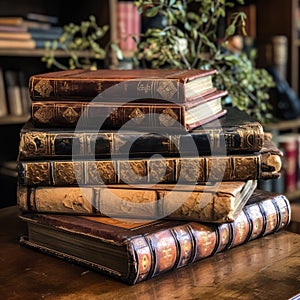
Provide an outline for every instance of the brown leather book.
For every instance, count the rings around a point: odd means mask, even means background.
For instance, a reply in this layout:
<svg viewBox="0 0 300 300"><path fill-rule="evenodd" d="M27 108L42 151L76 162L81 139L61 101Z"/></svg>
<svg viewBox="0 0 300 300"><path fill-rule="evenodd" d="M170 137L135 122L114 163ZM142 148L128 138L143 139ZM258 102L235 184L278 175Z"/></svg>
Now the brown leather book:
<svg viewBox="0 0 300 300"><path fill-rule="evenodd" d="M210 181L229 181L279 178L282 165L282 153L270 140L266 140L263 147L259 152L222 155L200 156L202 155L191 156L156 158L135 158L131 159L121 158L110 159L58 160L26 161L18 160L18 166L19 180L20 184L29 186L42 185L64 186L85 185L116 184L126 183L131 184L177 183L186 184L192 184Z"/></svg>
<svg viewBox="0 0 300 300"><path fill-rule="evenodd" d="M184 128L190 131L197 127L224 115L226 111L222 106L222 97L227 95L227 91L215 91L192 102L180 103L172 103L164 101L156 102L145 100L145 99L122 103L123 95L118 100L122 102L101 101L92 102L68 101L36 101L32 102L32 121L35 126L39 127L55 127L60 126L105 129L113 129L117 130L125 126L130 129L146 128L175 129L179 130Z"/></svg>
<svg viewBox="0 0 300 300"><path fill-rule="evenodd" d="M121 157L127 155L138 157L150 156L154 154L159 154L167 156L173 156L181 154L191 154L195 148L199 155L210 153L219 153L227 151L227 153L248 151L249 152L258 151L262 148L264 140L264 133L263 126L258 122L250 117L245 111L241 111L234 107L228 107L226 115L216 121L209 122L203 127L198 127L189 133L185 132L171 132L162 134L147 132L137 132L133 130L124 130L120 131L106 130L88 130L76 131L71 128L46 128L34 127L31 121L28 121L21 130L20 135L20 142L19 153L20 159L41 159L45 158L50 159L69 159L73 154L73 157L90 157L94 155L99 158L108 157L112 155Z"/></svg>
<svg viewBox="0 0 300 300"><path fill-rule="evenodd" d="M145 69L121 70L110 70L106 69L96 70L89 70L77 69L73 70L59 71L33 75L29 80L29 92L32 99L42 101L46 100L50 101L54 100L64 102L67 100L90 101L96 97L100 99L107 99L120 101L120 97L131 100L148 98L161 99L174 102L181 103L194 100L214 90L212 78L216 73L215 69L207 70Z"/></svg>
<svg viewBox="0 0 300 300"><path fill-rule="evenodd" d="M73 263L77 263L89 268L117 278L129 284L133 284L143 281L214 255L221 251L229 251L230 248L247 243L254 239L276 232L285 228L290 221L291 212L289 201L282 195L256 190L249 201L235 221L231 223L215 224L183 221L159 220L151 222L143 222L139 220L132 220L97 217L87 217L52 214L24 214L20 217L27 225L27 235L21 237L20 241L21 245L27 246Z"/></svg>
<svg viewBox="0 0 300 300"><path fill-rule="evenodd" d="M82 188L78 187L36 187L18 186L18 204L21 210L25 212L60 213L83 215L100 215L113 217L155 219L166 217L170 219L191 220L209 222L232 222L240 212L256 187L256 181L250 180L246 182L241 181L235 182L226 182L203 185L190 186L186 185L166 185L160 184L153 186L132 186L122 185L95 187L97 186L90 186Z"/></svg>

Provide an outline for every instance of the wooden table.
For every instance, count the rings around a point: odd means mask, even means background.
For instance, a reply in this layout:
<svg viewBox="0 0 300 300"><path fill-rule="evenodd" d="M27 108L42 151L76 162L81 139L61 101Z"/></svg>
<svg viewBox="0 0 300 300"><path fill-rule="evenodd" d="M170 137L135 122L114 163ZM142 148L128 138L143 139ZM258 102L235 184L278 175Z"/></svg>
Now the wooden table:
<svg viewBox="0 0 300 300"><path fill-rule="evenodd" d="M0 299L88 299L131 299L153 300L158 299L236 299L288 299L300 292L300 235L284 231L242 245L178 270L164 274L153 279L130 286L101 274L53 257L20 246L18 242L19 236L24 229L23 224L19 221L17 216L19 212L16 207L0 209Z"/></svg>

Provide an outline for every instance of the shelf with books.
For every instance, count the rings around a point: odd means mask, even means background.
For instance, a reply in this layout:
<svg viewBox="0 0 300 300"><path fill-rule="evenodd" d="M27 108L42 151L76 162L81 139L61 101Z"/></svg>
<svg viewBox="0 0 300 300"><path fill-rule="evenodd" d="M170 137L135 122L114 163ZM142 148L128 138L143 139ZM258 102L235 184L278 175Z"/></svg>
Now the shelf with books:
<svg viewBox="0 0 300 300"><path fill-rule="evenodd" d="M261 57L266 57L260 60L262 65L270 64L270 59L272 62L272 55L265 55L266 50L271 44L272 38L279 35L287 37L287 59L286 64L287 80L296 93L299 94L299 41L297 25L299 22L297 19L298 14L297 13L299 6L298 0L288 0L284 1L278 0L260 0L256 1L257 21L257 31L256 42L259 48L262 49ZM266 11L268 15L266 19ZM271 54L269 50L268 54Z"/></svg>
<svg viewBox="0 0 300 300"><path fill-rule="evenodd" d="M0 48L0 69L4 79L0 81L0 129L1 135L5 140L5 147L0 148L0 155L1 161L16 161L19 141L19 133L21 128L30 116L26 112L15 115L10 113L10 109L16 105L9 105L7 93L5 92L6 88L5 74L7 70L11 71L23 72L27 81L31 75L51 71L41 59L46 54L46 50L41 48L31 49L5 48ZM42 15L53 16L58 19L58 24L53 26L61 27L69 23L79 24L84 20L88 20L89 16L94 15L100 26L113 24L111 19L113 15L110 11L116 0L108 0L100 1L88 0L74 4L71 0L64 1L64 6L62 6L59 0L54 0L50 2L46 2L33 0L28 0L25 6L22 0L2 0L0 6L0 18L10 16L16 19L28 19L28 14L32 12ZM6 182L12 182L13 189L6 193L2 191L1 198L9 199L5 203L11 205L16 203L15 198L16 190L15 181L13 181L4 174L1 181L5 186ZM63 61L68 59L66 52L62 50L55 50L55 57L61 58ZM90 57L91 53L84 51L77 52L78 57ZM107 43L109 40L109 36L114 30L113 25L106 36L102 43ZM19 98L19 108L21 103L23 103L23 97ZM3 181L6 177L8 179Z"/></svg>
<svg viewBox="0 0 300 300"><path fill-rule="evenodd" d="M269 185L264 186L268 190L272 190L276 192L284 193L290 201L300 201L300 133L298 133L299 129L299 119L296 120L284 121L267 128L272 133L273 139L277 146L283 153L282 162L282 170L280 178L274 181L269 181Z"/></svg>
<svg viewBox="0 0 300 300"><path fill-rule="evenodd" d="M23 56L30 57L41 57L45 55L47 53L45 49L20 49L13 48L9 49L0 49L0 56L8 56L25 57ZM68 55L65 51L61 50L55 50L55 56L58 57L68 57ZM79 57L89 57L91 56L90 52L86 51L80 51L76 53Z"/></svg>

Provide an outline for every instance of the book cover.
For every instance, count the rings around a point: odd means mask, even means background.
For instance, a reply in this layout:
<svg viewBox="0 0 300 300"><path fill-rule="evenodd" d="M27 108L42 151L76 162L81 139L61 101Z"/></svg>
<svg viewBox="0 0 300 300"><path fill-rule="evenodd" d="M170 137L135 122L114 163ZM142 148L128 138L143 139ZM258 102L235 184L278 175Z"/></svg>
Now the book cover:
<svg viewBox="0 0 300 300"><path fill-rule="evenodd" d="M284 192L294 192L298 188L297 184L299 173L299 161L300 163L299 156L299 135L295 133L283 133L285 134L280 134L277 138L278 147L281 148L284 154L283 161L284 161L283 168Z"/></svg>
<svg viewBox="0 0 300 300"><path fill-rule="evenodd" d="M15 49L13 48L20 49L35 49L35 44L34 40L30 39L31 40L17 40L1 39L0 42L0 49Z"/></svg>
<svg viewBox="0 0 300 300"><path fill-rule="evenodd" d="M17 41L24 41L31 40L31 34L27 32L1 32L0 30L0 40L12 40L12 42L16 40Z"/></svg>
<svg viewBox="0 0 300 300"><path fill-rule="evenodd" d="M29 159L58 158L82 157L88 157L94 155L99 158L113 155L121 157L127 155L138 157L139 156L143 157L158 154L169 156L179 155L180 153L191 154L195 146L199 154L218 153L225 151L228 153L237 152L252 152L261 150L264 139L264 133L263 126L257 121L251 118L245 111L241 111L234 107L228 107L226 115L215 121L208 122L204 127L199 127L188 133L184 131L182 132L165 133L137 132L133 130L124 130L120 131L106 130L88 130L76 131L71 128L47 128L35 127L30 120L22 128L20 134L19 157L23 160Z"/></svg>
<svg viewBox="0 0 300 300"><path fill-rule="evenodd" d="M230 251L229 249L283 229L290 223L290 205L285 196L268 192L256 190L243 210L236 220L231 223L216 224L182 221L160 220L144 223L139 220L132 221L98 217L86 217L52 214L24 214L20 217L27 225L28 233L19 240L21 244L54 256L104 273L117 278L131 285L152 278L161 274L187 265L224 251Z"/></svg>
<svg viewBox="0 0 300 300"><path fill-rule="evenodd" d="M209 222L231 222L235 220L256 187L256 181L251 180L246 182L227 182L193 186L183 185L167 185L159 184L154 186L140 185L136 186L124 185L107 186L67 187L31 187L19 185L17 193L18 205L23 212L58 213L62 213L76 215L97 215L108 216L116 218L134 218L155 219L166 217L169 219L176 219Z"/></svg>
<svg viewBox="0 0 300 300"><path fill-rule="evenodd" d="M26 29L31 28L41 28L48 29L52 26L51 25L50 23L46 23L34 20L25 19L24 17L20 16L1 16L0 19L0 25L16 26L25 27Z"/></svg>
<svg viewBox="0 0 300 300"><path fill-rule="evenodd" d="M86 128L109 129L113 129L117 130L124 126L133 129L157 128L164 129L173 129L180 130L185 129L189 131L199 126L207 123L224 115L226 111L222 106L221 98L227 95L227 91L215 91L193 102L181 103L173 103L165 101L153 102L145 100L140 100L129 102L106 102L106 100L93 102L67 101L32 101L32 121L35 126L40 127L55 127L60 126L73 127L80 126Z"/></svg>
<svg viewBox="0 0 300 300"><path fill-rule="evenodd" d="M141 16L138 10L136 5L132 2L121 1L117 1L116 7L117 23L117 38L119 46L123 53L123 55L129 54L133 55L133 52L137 50L136 44L133 38L133 36L139 37L141 31L140 28Z"/></svg>
<svg viewBox="0 0 300 300"><path fill-rule="evenodd" d="M262 149L258 152L223 155L181 157L149 158L117 159L52 160L30 161L18 160L18 166L19 180L20 184L31 186L42 185L64 186L85 185L114 184L120 184L124 183L131 184L137 183L139 184L170 183L193 184L210 181L226 181L266 179L279 178L282 165L282 153L270 140L266 140Z"/></svg>
<svg viewBox="0 0 300 300"><path fill-rule="evenodd" d="M0 68L0 117L3 117L8 115L8 103L6 94L5 90L6 91L4 75L4 72L2 68Z"/></svg>
<svg viewBox="0 0 300 300"><path fill-rule="evenodd" d="M87 70L77 69L73 70L59 71L33 75L29 80L29 90L32 100L47 101L60 101L64 102L69 99L80 101L89 101L97 97L113 100L115 98L119 101L120 97L132 100L137 99L160 99L181 103L194 100L211 91L213 88L212 76L216 74L216 70L182 70L160 69L143 69L121 70L110 70L106 69L96 70Z"/></svg>
<svg viewBox="0 0 300 300"><path fill-rule="evenodd" d="M14 70L5 70L4 72L4 76L6 88L6 92L8 105L9 114L17 116L20 116L24 114L23 109L22 100L21 89L19 84L18 71Z"/></svg>

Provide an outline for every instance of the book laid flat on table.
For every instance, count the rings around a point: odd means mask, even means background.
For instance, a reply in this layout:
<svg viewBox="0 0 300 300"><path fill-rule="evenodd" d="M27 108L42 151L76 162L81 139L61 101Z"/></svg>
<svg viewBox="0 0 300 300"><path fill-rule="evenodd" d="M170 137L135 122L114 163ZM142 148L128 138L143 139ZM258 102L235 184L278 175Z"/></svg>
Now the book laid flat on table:
<svg viewBox="0 0 300 300"><path fill-rule="evenodd" d="M35 126L39 127L55 127L60 126L75 127L80 119L83 128L93 127L107 129L118 129L125 125L136 130L138 128L171 128L178 129L185 128L189 131L197 127L224 115L226 111L222 106L221 98L227 95L227 91L215 91L194 101L182 103L174 103L162 100L143 99L122 103L123 99L123 94L121 101L119 95L119 102L103 100L90 102L76 101L36 101L32 102L32 121Z"/></svg>
<svg viewBox="0 0 300 300"><path fill-rule="evenodd" d="M50 101L52 100L64 102L68 99L70 100L89 101L93 99L104 92L103 96L118 99L122 96L131 100L142 98L142 99L149 98L161 99L181 103L194 100L214 90L212 78L216 73L216 69L205 70L144 69L122 70L87 70L77 69L73 70L59 71L33 75L29 80L29 92L33 101L37 100L42 101L46 100Z"/></svg>
<svg viewBox="0 0 300 300"><path fill-rule="evenodd" d="M283 229L289 224L291 212L289 203L285 196L263 191L255 190L249 201L235 221L230 223L215 224L183 221L160 220L144 223L139 220L128 222L111 218L74 216L53 214L24 214L20 217L27 225L27 234L21 237L20 243L29 247L68 261L77 263L115 277L129 284L134 284L141 281L149 279L162 273L180 268L223 251L227 251L231 248L275 232Z"/></svg>
<svg viewBox="0 0 300 300"><path fill-rule="evenodd" d="M18 205L23 212L58 213L90 215L101 215L113 217L154 219L161 218L165 216L170 219L178 219L211 222L226 222L233 221L241 211L247 201L256 187L256 181L251 180L246 182L241 181L216 184L199 185L193 186L184 185L179 186L159 184L151 187L143 186L130 187L126 185L108 186L91 186L82 188L78 187L38 187L18 186Z"/></svg>
<svg viewBox="0 0 300 300"><path fill-rule="evenodd" d="M131 183L177 183L192 184L210 181L223 181L267 179L278 178L280 175L282 164L282 153L270 140L266 139L263 147L259 152L222 155L182 157L149 158L117 159L111 159L55 160L27 161L19 160L18 165L19 183L23 185L51 185L56 186L85 185Z"/></svg>
<svg viewBox="0 0 300 300"><path fill-rule="evenodd" d="M199 127L188 133L186 131L160 134L158 133L140 132L125 130L120 131L106 130L86 130L76 131L70 128L35 128L30 120L21 128L19 154L20 159L64 158L70 158L72 155L77 157L94 155L99 158L114 155L122 156L129 154L132 156L143 156L158 154L169 156L175 155L192 153L195 146L199 154L210 153L218 153L223 151L232 152L238 152L247 151L252 152L261 150L264 139L264 133L263 126L257 121L251 118L245 111L241 111L234 107L228 107L226 115L222 117L217 121L208 122L204 127Z"/></svg>

